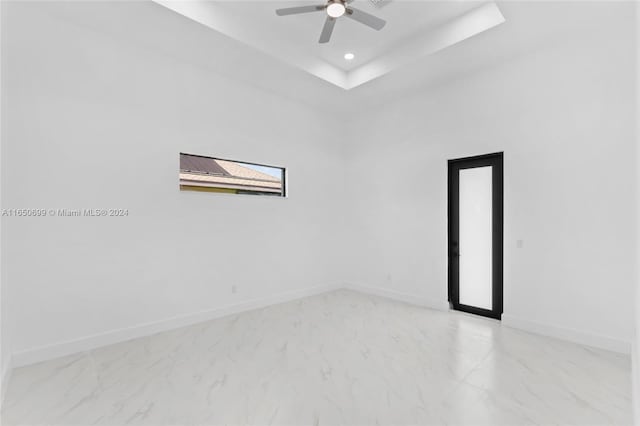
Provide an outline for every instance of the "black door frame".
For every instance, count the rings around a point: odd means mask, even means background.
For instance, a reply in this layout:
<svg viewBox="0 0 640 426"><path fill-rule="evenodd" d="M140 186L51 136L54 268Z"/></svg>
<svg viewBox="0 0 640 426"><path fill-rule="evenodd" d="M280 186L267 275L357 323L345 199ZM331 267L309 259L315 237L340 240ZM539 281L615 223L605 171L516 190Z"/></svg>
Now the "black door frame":
<svg viewBox="0 0 640 426"><path fill-rule="evenodd" d="M448 160L448 287L449 301L452 305L453 309L500 320L503 312L503 210L504 206L503 193L503 152ZM459 204L459 170L464 169L474 168L493 165L492 184L492 253L492 299L493 305L491 310L480 308L459 303Z"/></svg>

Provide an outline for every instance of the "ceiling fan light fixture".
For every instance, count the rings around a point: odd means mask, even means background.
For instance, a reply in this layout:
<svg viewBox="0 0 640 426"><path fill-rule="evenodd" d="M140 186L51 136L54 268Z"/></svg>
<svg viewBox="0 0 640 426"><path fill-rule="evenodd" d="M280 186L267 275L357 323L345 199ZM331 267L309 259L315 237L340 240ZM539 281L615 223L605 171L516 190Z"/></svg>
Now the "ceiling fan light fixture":
<svg viewBox="0 0 640 426"><path fill-rule="evenodd" d="M331 1L327 6L326 11L328 15L329 16L333 18L338 18L344 15L346 11L346 7L345 7L344 3L339 0L334 0L336 1Z"/></svg>
<svg viewBox="0 0 640 426"><path fill-rule="evenodd" d="M354 59L355 57L356 56L352 53L349 52L344 54L344 59L349 61Z"/></svg>
<svg viewBox="0 0 640 426"><path fill-rule="evenodd" d="M345 16L368 27L379 31L385 26L386 21L368 13L350 6L354 0L324 0L325 4L299 6L276 9L276 15L281 16L304 14L324 11L327 15L319 38L318 43L322 44L330 42L333 30L338 18ZM348 61L352 59L344 58Z"/></svg>

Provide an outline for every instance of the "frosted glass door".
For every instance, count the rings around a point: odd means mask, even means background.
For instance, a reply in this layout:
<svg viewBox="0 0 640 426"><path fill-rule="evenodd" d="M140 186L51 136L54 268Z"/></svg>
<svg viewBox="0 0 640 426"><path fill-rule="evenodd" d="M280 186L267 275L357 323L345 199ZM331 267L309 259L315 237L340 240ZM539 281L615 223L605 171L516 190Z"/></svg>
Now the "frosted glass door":
<svg viewBox="0 0 640 426"><path fill-rule="evenodd" d="M465 305L491 310L493 305L492 296L492 285L493 281L492 272L492 178L493 166L487 166L465 169L460 169L459 175L459 303Z"/></svg>
<svg viewBox="0 0 640 426"><path fill-rule="evenodd" d="M448 274L449 300L453 309L497 319L501 319L503 311L503 185L504 178L503 167L503 152L478 156L448 160Z"/></svg>

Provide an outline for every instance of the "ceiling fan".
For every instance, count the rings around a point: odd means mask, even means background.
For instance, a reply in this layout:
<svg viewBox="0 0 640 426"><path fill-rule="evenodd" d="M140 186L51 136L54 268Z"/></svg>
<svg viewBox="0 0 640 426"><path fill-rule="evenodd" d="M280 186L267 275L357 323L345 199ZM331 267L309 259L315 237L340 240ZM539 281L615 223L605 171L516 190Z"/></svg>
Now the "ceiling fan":
<svg viewBox="0 0 640 426"><path fill-rule="evenodd" d="M368 13L347 5L355 0L327 0L326 4L322 5L290 7L276 10L277 16L283 16L324 11L327 15L320 37L319 43L326 43L330 40L336 20L341 17L345 16L376 30L380 30L385 26L386 21Z"/></svg>

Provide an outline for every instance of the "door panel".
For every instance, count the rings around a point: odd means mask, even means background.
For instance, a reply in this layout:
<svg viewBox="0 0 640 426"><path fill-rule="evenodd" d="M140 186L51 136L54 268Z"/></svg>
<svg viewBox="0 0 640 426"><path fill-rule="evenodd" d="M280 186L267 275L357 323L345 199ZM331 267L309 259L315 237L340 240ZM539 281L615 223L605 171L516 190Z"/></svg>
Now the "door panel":
<svg viewBox="0 0 640 426"><path fill-rule="evenodd" d="M502 153L449 161L449 299L454 309L500 319L502 312L502 288L503 188Z"/></svg>

